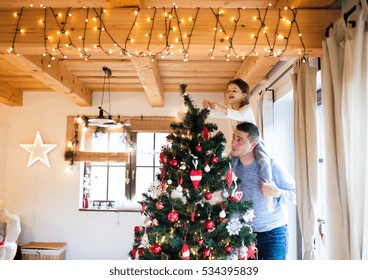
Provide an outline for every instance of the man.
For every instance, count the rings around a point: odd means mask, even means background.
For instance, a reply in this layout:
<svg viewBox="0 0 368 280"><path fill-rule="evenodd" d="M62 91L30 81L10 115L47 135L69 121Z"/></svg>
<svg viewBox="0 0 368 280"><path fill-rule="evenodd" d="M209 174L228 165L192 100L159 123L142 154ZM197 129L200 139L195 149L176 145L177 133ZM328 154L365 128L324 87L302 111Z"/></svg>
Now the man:
<svg viewBox="0 0 368 280"><path fill-rule="evenodd" d="M269 184L263 182L260 178L260 168L255 159L253 151L259 140L260 135L257 127L251 123L245 122L237 125L233 137L231 145L231 152L233 169L237 177L241 179L241 190L243 194L242 200L252 200L253 202L255 219L254 217L252 227L257 236L258 259L271 260L285 260L287 255L288 247L288 239L287 218L282 209L282 205L292 204L296 204L295 182L284 166L279 163L275 159L271 159L271 163L272 175L274 182ZM268 212L265 208L265 197L273 197L274 203L274 211Z"/></svg>

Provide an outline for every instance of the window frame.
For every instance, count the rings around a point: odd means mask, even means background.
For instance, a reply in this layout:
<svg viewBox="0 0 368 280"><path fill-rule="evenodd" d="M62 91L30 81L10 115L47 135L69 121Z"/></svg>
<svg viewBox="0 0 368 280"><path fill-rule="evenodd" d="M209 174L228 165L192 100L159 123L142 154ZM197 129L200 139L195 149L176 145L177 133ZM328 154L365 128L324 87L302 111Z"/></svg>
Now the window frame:
<svg viewBox="0 0 368 280"><path fill-rule="evenodd" d="M126 172L128 169L131 182L129 184L125 184L125 198L131 200L136 194L136 188L134 187L136 182L136 175L132 176L134 166L136 166L136 156L134 156L135 151L127 152L99 152L81 151L80 148L82 133L78 133L82 130L84 124L77 121L78 116L67 116L67 126L66 139L65 154L64 156L66 161L70 161L71 165L75 164L75 162L81 162L82 179L85 174L85 162L126 162ZM135 117L123 117L130 124L128 133L130 133L131 140L136 144L136 135L138 132L165 133L171 133L171 123L179 121L176 117L166 116L151 116L147 117L139 116ZM81 198L79 208L80 211L103 211L126 212L136 212L141 210L137 208L133 209L127 204L127 208L123 205L117 209L99 209L83 208L83 178L80 182ZM87 119L91 117L88 115Z"/></svg>

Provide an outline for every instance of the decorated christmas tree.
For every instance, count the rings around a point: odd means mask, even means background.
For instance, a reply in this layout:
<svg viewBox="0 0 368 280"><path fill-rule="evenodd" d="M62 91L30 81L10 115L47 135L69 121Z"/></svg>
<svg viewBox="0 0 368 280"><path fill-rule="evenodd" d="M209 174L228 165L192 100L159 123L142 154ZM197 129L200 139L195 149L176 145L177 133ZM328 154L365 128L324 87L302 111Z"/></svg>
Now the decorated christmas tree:
<svg viewBox="0 0 368 280"><path fill-rule="evenodd" d="M157 176L157 181L150 187L148 192L143 194L144 200L140 202L145 219L143 225L134 227L134 240L133 249L128 253L131 259L167 259L172 260L205 259L241 259L256 258L255 235L252 230L251 224L253 217L252 201L242 201L242 193L239 188L239 180L232 171L229 158L223 155L226 141L223 132L217 131L218 125L206 122L210 110L197 108L186 91L186 85L182 84L180 89L187 111L183 121L171 123L172 132L167 136L167 143L162 149L160 155L161 168Z"/></svg>

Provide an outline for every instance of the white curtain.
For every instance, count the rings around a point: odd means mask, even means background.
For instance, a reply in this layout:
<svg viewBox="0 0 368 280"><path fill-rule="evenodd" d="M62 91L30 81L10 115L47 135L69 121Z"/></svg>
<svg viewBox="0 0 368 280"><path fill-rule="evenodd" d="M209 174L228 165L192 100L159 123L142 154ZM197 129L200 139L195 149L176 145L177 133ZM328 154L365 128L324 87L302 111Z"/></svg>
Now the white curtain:
<svg viewBox="0 0 368 280"><path fill-rule="evenodd" d="M327 210L326 225L327 229L326 240L328 244L328 254L330 259L368 259L368 198L368 136L367 132L368 122L368 91L367 80L368 43L366 15L366 1L361 1L363 7L357 6L356 28L346 28L345 23L342 19L335 24L330 35L323 44L324 53L322 63L322 101L324 113L325 141L325 155L327 186L327 191L330 198L326 203Z"/></svg>
<svg viewBox="0 0 368 280"><path fill-rule="evenodd" d="M316 109L317 105L316 84L316 79L317 69L309 66L309 61L304 62L299 59L294 64L294 73L290 76L293 84L294 100L294 133L295 155L295 174L297 198L297 207L299 222L304 244L304 254L303 259L317 259L314 246L314 239L317 227L317 210L318 188L318 162L317 139L317 124Z"/></svg>
<svg viewBox="0 0 368 280"><path fill-rule="evenodd" d="M274 133L274 112L273 101L272 96L268 95L271 93L269 91L265 91L262 95L262 135L266 145L268 153L272 155L273 147L273 140L275 136Z"/></svg>

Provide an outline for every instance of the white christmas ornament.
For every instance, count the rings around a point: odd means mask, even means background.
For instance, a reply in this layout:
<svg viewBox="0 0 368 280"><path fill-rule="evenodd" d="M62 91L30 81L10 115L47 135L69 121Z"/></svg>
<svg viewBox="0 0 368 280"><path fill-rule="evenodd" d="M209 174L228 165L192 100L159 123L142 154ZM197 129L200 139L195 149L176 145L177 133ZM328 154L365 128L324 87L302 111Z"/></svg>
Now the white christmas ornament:
<svg viewBox="0 0 368 280"><path fill-rule="evenodd" d="M160 182L158 181L153 182L151 185L150 185L148 189L148 193L150 194L151 198L155 199L156 198L160 196L161 196L162 192L162 188Z"/></svg>
<svg viewBox="0 0 368 280"><path fill-rule="evenodd" d="M48 158L48 153L52 150L58 145L54 144L44 144L41 136L39 130L37 133L33 144L20 144L21 147L29 152L30 154L29 161L28 159L27 167L31 166L34 163L39 160L47 166L50 167L50 164Z"/></svg>
<svg viewBox="0 0 368 280"><path fill-rule="evenodd" d="M236 219L231 219L227 226L226 227L228 231L230 236L233 235L238 235L240 231L243 226L242 224L238 218L234 218Z"/></svg>
<svg viewBox="0 0 368 280"><path fill-rule="evenodd" d="M250 209L252 210L247 210L245 214L243 216L244 221L248 223L253 221L253 218L255 218L254 211L254 209Z"/></svg>
<svg viewBox="0 0 368 280"><path fill-rule="evenodd" d="M176 187L177 188L173 190L171 194L171 198L176 198L180 199L183 203L184 204L188 203L187 202L187 198L183 195L183 189L181 185L179 185Z"/></svg>
<svg viewBox="0 0 368 280"><path fill-rule="evenodd" d="M225 218L226 217L226 213L223 209L219 214L220 219L221 218Z"/></svg>
<svg viewBox="0 0 368 280"><path fill-rule="evenodd" d="M210 168L208 164L207 164L204 169L204 171L208 173L211 169Z"/></svg>
<svg viewBox="0 0 368 280"><path fill-rule="evenodd" d="M150 248L150 246L148 236L146 232L145 232L143 236L142 235L142 239L140 245L139 244L138 248Z"/></svg>
<svg viewBox="0 0 368 280"><path fill-rule="evenodd" d="M212 197L211 199L207 201L210 205L215 205L223 201L223 199L221 195L221 192L220 191L216 191L212 193Z"/></svg>

